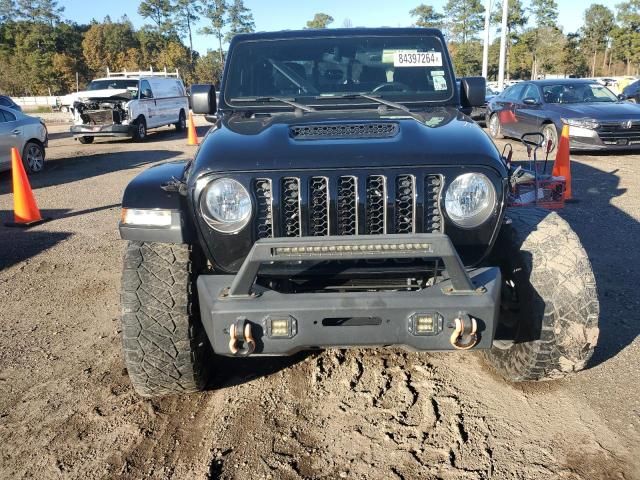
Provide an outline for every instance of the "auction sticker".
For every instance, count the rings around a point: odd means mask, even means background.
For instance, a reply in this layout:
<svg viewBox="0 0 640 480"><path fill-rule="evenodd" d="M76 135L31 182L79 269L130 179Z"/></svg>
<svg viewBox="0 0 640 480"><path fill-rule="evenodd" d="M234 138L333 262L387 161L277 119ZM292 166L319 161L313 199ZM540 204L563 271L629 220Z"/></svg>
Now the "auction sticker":
<svg viewBox="0 0 640 480"><path fill-rule="evenodd" d="M396 51L394 54L394 67L428 67L433 66L442 67L442 54L439 52L428 52L406 51Z"/></svg>

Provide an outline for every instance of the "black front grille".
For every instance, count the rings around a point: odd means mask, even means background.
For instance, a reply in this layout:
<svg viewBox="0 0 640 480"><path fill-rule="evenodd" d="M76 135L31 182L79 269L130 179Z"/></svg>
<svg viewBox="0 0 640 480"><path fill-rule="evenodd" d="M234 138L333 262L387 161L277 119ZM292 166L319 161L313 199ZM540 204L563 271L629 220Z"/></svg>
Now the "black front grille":
<svg viewBox="0 0 640 480"><path fill-rule="evenodd" d="M377 174L365 175L339 175L289 176L254 179L253 187L257 208L255 231L257 238L369 234L442 232L444 224L439 204L443 181L441 175L416 172L388 175Z"/></svg>
<svg viewBox="0 0 640 480"><path fill-rule="evenodd" d="M371 123L358 123L328 124L308 125L294 126L290 128L290 134L292 138L300 140L334 139L337 138L385 138L395 136L399 130L398 124L393 122L375 122Z"/></svg>
<svg viewBox="0 0 640 480"><path fill-rule="evenodd" d="M604 134L615 133L633 133L638 134L640 131L640 122L634 122L628 123L625 121L618 122L602 123L598 129L598 133Z"/></svg>
<svg viewBox="0 0 640 480"><path fill-rule="evenodd" d="M619 145L636 144L640 143L640 122L634 122L628 123L625 121L621 121L617 122L612 122L602 123L598 129L596 130L603 143L612 145L621 144Z"/></svg>

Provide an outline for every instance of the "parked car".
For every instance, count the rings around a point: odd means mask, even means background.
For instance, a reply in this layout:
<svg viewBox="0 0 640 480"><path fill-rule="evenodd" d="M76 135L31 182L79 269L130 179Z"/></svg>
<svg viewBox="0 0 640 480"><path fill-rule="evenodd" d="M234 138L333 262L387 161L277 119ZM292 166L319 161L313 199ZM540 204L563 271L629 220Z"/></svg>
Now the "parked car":
<svg viewBox="0 0 640 480"><path fill-rule="evenodd" d="M22 107L15 103L11 97L4 95L0 95L0 106L5 107L7 107L17 111L22 112Z"/></svg>
<svg viewBox="0 0 640 480"><path fill-rule="evenodd" d="M555 213L526 206L508 209L511 199L507 186L515 173L479 126L458 111L460 107L483 106L486 91L483 77L462 78L458 89L444 36L436 29L403 28L353 29L244 33L231 39L218 104L212 84L191 86L193 110L216 122L192 160L162 163L145 170L130 182L123 195L120 234L127 241L122 280L123 359L135 390L145 396L193 392L207 386L207 376L220 368L220 357L290 355L305 349L402 346L412 350L482 350L496 370L511 381L555 379L585 368L598 338L598 302L589 259L569 225Z"/></svg>
<svg viewBox="0 0 640 480"><path fill-rule="evenodd" d="M145 140L149 129L175 124L176 130L184 130L186 126L186 117L189 110L189 103L185 88L177 73L157 72L124 72L111 73L108 77L94 80L89 85L88 90L74 94L76 98L71 109L74 124L71 128L74 137L84 144L92 143L95 137L128 137L138 141Z"/></svg>
<svg viewBox="0 0 640 480"><path fill-rule="evenodd" d="M44 169L45 155L45 149L48 145L48 134L46 126L40 118L30 116L0 105L0 171L11 169L11 148L15 146L21 154L26 171L30 173L36 173Z"/></svg>
<svg viewBox="0 0 640 480"><path fill-rule="evenodd" d="M637 80L624 88L620 96L621 99L633 103L640 103L640 80Z"/></svg>
<svg viewBox="0 0 640 480"><path fill-rule="evenodd" d="M511 137L520 138L524 133L539 132L545 136L546 141L551 141L551 151L555 150L564 122L570 126L570 148L584 150L619 149L640 148L640 106L622 101L606 87L595 81L583 79L553 80L527 81L512 86L491 100L488 105L486 119L491 135L495 138Z"/></svg>

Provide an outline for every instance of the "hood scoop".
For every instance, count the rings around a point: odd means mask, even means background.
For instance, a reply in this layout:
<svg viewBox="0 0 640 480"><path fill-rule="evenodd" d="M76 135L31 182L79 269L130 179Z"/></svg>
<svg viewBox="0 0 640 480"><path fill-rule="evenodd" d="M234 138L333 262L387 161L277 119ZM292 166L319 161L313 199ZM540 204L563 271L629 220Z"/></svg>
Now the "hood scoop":
<svg viewBox="0 0 640 480"><path fill-rule="evenodd" d="M322 124L311 124L294 126L290 127L290 136L295 140L343 139L348 139L359 138L363 139L392 137L398 134L399 130L399 123L391 122L369 122L367 123L344 123Z"/></svg>

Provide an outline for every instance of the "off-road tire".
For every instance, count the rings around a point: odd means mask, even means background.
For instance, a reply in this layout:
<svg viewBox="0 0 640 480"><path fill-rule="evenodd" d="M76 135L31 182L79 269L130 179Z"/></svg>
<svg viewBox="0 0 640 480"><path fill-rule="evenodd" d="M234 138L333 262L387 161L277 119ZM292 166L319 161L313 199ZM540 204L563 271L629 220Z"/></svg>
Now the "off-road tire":
<svg viewBox="0 0 640 480"><path fill-rule="evenodd" d="M125 363L132 383L137 393L146 397L201 391L205 386L212 359L211 348L199 316L195 282L200 266L204 263L199 249L185 245L133 242L129 242L124 257L121 298L122 310L122 333Z"/></svg>
<svg viewBox="0 0 640 480"><path fill-rule="evenodd" d="M556 213L537 208L515 208L507 211L507 216L513 223L503 226L495 251L503 252L501 262L503 284L511 279L515 284L517 312L510 314L517 319L517 323L513 329L513 343L500 344L496 340L492 349L485 353L488 360L500 374L510 381L548 380L560 378L583 369L594 351L599 335L598 323L599 311L595 279L588 257L578 238L566 221ZM509 313L503 310L501 319L508 317Z"/></svg>
<svg viewBox="0 0 640 480"><path fill-rule="evenodd" d="M142 142L146 140L148 134L146 121L144 116L140 115L134 123L134 126L132 140L135 142Z"/></svg>
<svg viewBox="0 0 640 480"><path fill-rule="evenodd" d="M495 139L504 139L505 137L502 132L502 126L501 126L498 113L493 113L490 117L487 127L488 127L490 135Z"/></svg>
<svg viewBox="0 0 640 480"><path fill-rule="evenodd" d="M94 141L94 137L92 136L80 136L82 137L78 137L78 141L82 144L92 144Z"/></svg>
<svg viewBox="0 0 640 480"><path fill-rule="evenodd" d="M178 122L175 125L176 131L181 132L185 130L186 130L186 115L184 111L185 110L180 110Z"/></svg>

